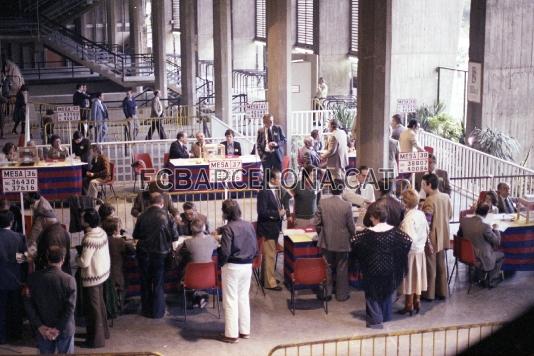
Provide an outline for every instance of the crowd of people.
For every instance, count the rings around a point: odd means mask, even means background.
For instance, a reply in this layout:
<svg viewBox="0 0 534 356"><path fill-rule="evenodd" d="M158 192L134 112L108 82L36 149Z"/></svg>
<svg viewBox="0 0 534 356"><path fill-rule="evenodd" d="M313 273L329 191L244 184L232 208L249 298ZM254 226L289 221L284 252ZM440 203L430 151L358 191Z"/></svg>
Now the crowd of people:
<svg viewBox="0 0 534 356"><path fill-rule="evenodd" d="M112 307L106 295L109 285L118 301L114 307L120 311L125 300L128 281L124 274L124 256L135 254L141 277L141 313L144 317L158 319L166 315L164 284L169 258L180 256L174 267L182 277L189 262L210 263L215 253L221 271L225 330L221 337L223 342L234 343L251 335L249 293L253 259L262 251L262 283L266 290L277 292L284 290L276 276L277 245L284 221L293 228L313 228L317 233L317 244L328 266L326 293L318 293L318 299L344 302L350 299L349 269L351 265L362 273L367 327L382 328L384 322L391 320L396 292L405 296L404 307L398 311L402 315L419 313L421 301L443 300L448 297L446 250L450 249L450 221L452 217L451 187L447 172L437 168L435 155L430 155L428 171L415 175L415 186L397 192L393 179L381 179L377 198L373 185L369 183L370 167L360 166L357 171L355 189L345 183L350 143L346 132L335 119L329 122L325 147L318 131L312 131L298 151L297 160L302 173L291 189L284 189L281 175L286 138L281 127L275 125L273 116L267 113L263 118L263 127L258 130L255 146L265 173L264 186L257 194L257 226L242 219L240 207L235 200L226 200L221 204L225 226L210 228L207 217L199 213L192 202L184 202L181 213L175 206L169 194L161 190L155 182L150 182L147 190L138 193L131 210L136 221L131 238L125 236L120 220L109 205L101 204L100 209L83 209L81 220L84 236L75 259L78 278L73 277L74 268L70 265L71 241L65 227L60 224L50 203L38 193L28 194L27 199L33 210L32 228L25 237L21 235L20 211L3 200L0 207L0 344L20 335L23 308L35 333L37 347L41 353L73 353L74 347L75 313L83 310L87 330L85 347L102 348L110 336L107 319ZM485 283L492 288L499 280L503 254L496 250L500 241L498 226L487 224L484 219L491 212L512 213L516 210L507 183L499 183L496 191L483 192L473 209L475 215L462 218L457 236L470 240L473 245L478 269L486 275ZM98 188L111 178L111 164L98 145L94 145L86 138L89 127L83 122L73 135L72 152L88 165L83 170L83 193L95 201L98 197ZM102 121L97 127L96 142L105 141L108 113L100 92L92 98L81 83L73 97L73 103L83 109L82 120ZM399 152L424 151L417 140L418 122L412 119L405 128L396 114L391 121L390 162L395 168ZM169 148L169 159L206 158L206 137L199 131L189 149L187 133L180 131ZM138 134L137 105L129 89L123 103L124 116L132 122L126 133L134 140ZM52 134L46 159L65 159L68 154L59 137ZM243 155L240 143L234 140L235 133L229 128L222 143L227 156ZM8 162L18 160L15 144L7 143L2 150ZM153 121L146 139L150 140L156 129L161 139L167 137L160 121ZM156 91L152 106L152 117L161 117L164 111ZM325 173L334 179L328 190L318 189L317 183ZM208 303L204 294L194 294L191 306L203 307ZM178 249L174 248L180 236L191 236ZM353 207L362 215L354 219ZM394 177L404 177L394 171Z"/></svg>

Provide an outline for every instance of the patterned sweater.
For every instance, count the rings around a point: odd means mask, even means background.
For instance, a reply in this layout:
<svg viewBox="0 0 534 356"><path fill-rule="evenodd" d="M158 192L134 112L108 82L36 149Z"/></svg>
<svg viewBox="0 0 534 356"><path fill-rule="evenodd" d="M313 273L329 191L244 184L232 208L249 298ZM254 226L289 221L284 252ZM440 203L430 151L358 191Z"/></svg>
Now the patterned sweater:
<svg viewBox="0 0 534 356"><path fill-rule="evenodd" d="M108 278L110 274L110 257L108 243L108 238L105 232L99 227L90 229L85 235L82 241L82 252L80 256L78 256L76 261L81 270L82 285L85 287L90 287L99 285L105 282Z"/></svg>

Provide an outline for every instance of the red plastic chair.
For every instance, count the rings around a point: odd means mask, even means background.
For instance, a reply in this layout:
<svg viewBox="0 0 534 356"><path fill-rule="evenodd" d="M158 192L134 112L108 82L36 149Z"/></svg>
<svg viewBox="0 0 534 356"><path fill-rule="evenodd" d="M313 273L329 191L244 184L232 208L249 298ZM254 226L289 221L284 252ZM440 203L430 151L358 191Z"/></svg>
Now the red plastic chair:
<svg viewBox="0 0 534 356"><path fill-rule="evenodd" d="M253 275L256 281L257 285L261 290L264 296L266 295L264 289L263 285L261 282L261 270L262 262L263 244L264 238L262 237L257 239L258 248L257 253L253 260L252 265L252 267Z"/></svg>
<svg viewBox="0 0 534 356"><path fill-rule="evenodd" d="M153 169L153 165L152 160L150 154L146 153L139 153L134 155L133 160L134 166L133 164L134 174L134 193L136 189L137 177L141 176L142 171L146 169ZM140 182L141 188L145 187L143 181ZM135 164L138 163L140 164Z"/></svg>
<svg viewBox="0 0 534 356"><path fill-rule="evenodd" d="M200 263L191 262L187 264L184 277L182 282L184 303L184 321L186 321L187 315L187 300L186 291L205 290L215 291L213 306L215 309L215 300L217 304L218 318L220 318L219 289L217 285L217 277L216 266L214 262Z"/></svg>
<svg viewBox="0 0 534 356"><path fill-rule="evenodd" d="M115 198L117 197L114 189L113 184L115 181L115 164L112 162L110 162L110 178L104 182L100 185L103 198L105 199L106 197L106 187L109 187L110 190L113 194Z"/></svg>
<svg viewBox="0 0 534 356"><path fill-rule="evenodd" d="M326 297L327 277L327 265L325 260L321 257L317 258L304 258L296 259L293 268L291 275L292 284L291 285L291 311L294 316L295 314L295 300L296 293L295 286L312 288L318 286L322 287L322 295ZM322 304L326 314L328 314L328 303L325 297Z"/></svg>
<svg viewBox="0 0 534 356"><path fill-rule="evenodd" d="M469 285L467 293L469 294L473 283L477 282L472 278L473 271L477 269L476 262L476 258L472 244L469 240L455 235L454 238L454 244L453 253L455 257L455 262L451 276L450 274L449 284L451 280L455 270L458 277L458 261L468 266L469 281ZM483 272L483 280L486 280L488 276L488 272Z"/></svg>

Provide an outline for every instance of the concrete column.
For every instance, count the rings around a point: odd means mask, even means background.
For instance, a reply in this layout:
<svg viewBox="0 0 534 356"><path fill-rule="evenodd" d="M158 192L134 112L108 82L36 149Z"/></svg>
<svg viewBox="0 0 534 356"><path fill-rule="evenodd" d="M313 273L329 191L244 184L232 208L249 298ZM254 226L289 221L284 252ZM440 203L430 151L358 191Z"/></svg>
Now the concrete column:
<svg viewBox="0 0 534 356"><path fill-rule="evenodd" d="M216 116L227 123L231 125L232 111L232 57L231 24L232 17L231 0L219 0L213 2L214 51L214 74L215 96L215 108Z"/></svg>
<svg viewBox="0 0 534 356"><path fill-rule="evenodd" d="M376 174L378 168L387 167L389 110L390 81L391 47L392 0L359 0L359 56L358 77L359 81L358 90L357 145L358 163L374 168Z"/></svg>
<svg viewBox="0 0 534 356"><path fill-rule="evenodd" d="M78 20L79 26L80 35L83 37L88 38L91 36L88 34L87 27L88 22L87 13L85 13L81 15Z"/></svg>
<svg viewBox="0 0 534 356"><path fill-rule="evenodd" d="M469 38L470 42L469 49L469 61L472 62L484 63L485 42L486 36L486 0L471 0L470 21L470 31ZM482 128L482 122L483 94L479 103L468 101L467 109L466 130L467 136L475 127ZM482 65L482 69L484 72L484 65ZM482 87L485 85L482 82ZM482 75L482 81L484 78Z"/></svg>
<svg viewBox="0 0 534 356"><path fill-rule="evenodd" d="M114 0L107 0L106 5L106 28L107 42L110 47L117 43L117 33L116 29L117 19L116 9Z"/></svg>
<svg viewBox="0 0 534 356"><path fill-rule="evenodd" d="M349 16L350 12L350 1L320 1L319 4L319 48L320 60L318 73L319 77L323 77L328 86L328 95L348 95L350 92L351 64L347 54L350 44L350 20ZM317 86L317 79L312 84L312 96L315 95L315 90Z"/></svg>
<svg viewBox="0 0 534 356"><path fill-rule="evenodd" d="M165 0L152 0L151 6L152 8L152 47L154 59L155 89L160 90L160 98L167 98L167 86L166 63L166 45L167 39L166 37L168 32L166 28L169 24L165 21L166 11L170 11L169 5L169 1Z"/></svg>
<svg viewBox="0 0 534 356"><path fill-rule="evenodd" d="M132 53L139 54L146 53L146 40L144 34L144 0L129 0L128 9L129 13L130 33L129 39L130 43L130 48ZM137 58L134 63L137 68L140 64L140 62Z"/></svg>
<svg viewBox="0 0 534 356"><path fill-rule="evenodd" d="M180 37L181 53L181 77L182 103L188 106L192 106L196 104L196 76L197 78L196 63L197 40L196 31L196 10L196 0L182 0L180 3L180 21L181 33Z"/></svg>
<svg viewBox="0 0 534 356"><path fill-rule="evenodd" d="M291 104L291 94L289 88L291 81L291 45L292 21L291 0L271 0L266 2L267 38L267 67L268 91L267 98L270 112L274 117L275 123L281 126L289 138L288 125L288 119L291 114L290 110Z"/></svg>

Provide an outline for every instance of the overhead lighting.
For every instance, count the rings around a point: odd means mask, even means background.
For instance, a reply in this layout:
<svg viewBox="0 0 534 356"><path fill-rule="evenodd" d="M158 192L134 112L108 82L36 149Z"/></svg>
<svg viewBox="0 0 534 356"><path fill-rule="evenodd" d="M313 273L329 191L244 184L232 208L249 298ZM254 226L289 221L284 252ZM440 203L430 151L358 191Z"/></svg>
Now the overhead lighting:
<svg viewBox="0 0 534 356"><path fill-rule="evenodd" d="M262 40L254 40L254 43L259 46L264 46L264 47L266 46L266 42Z"/></svg>
<svg viewBox="0 0 534 356"><path fill-rule="evenodd" d="M297 63L304 62L304 60L302 59L294 59L296 60L291 60L292 63Z"/></svg>

